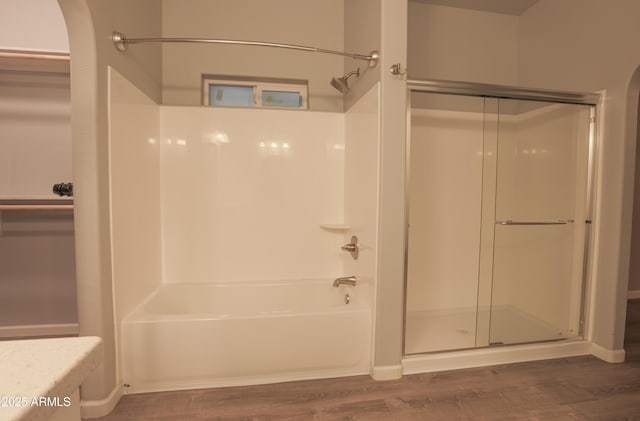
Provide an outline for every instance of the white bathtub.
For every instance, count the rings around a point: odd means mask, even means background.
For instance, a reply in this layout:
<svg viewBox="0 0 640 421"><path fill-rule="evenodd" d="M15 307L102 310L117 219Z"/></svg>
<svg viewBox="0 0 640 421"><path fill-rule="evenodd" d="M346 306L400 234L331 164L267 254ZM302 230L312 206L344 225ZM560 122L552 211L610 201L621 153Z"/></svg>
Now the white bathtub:
<svg viewBox="0 0 640 421"><path fill-rule="evenodd" d="M368 373L370 363L371 311L367 302L367 285L332 287L332 280L301 280L285 282L265 282L226 284L168 284L161 287L122 321L121 351L122 371L125 393L256 384ZM344 302L347 292L351 301Z"/></svg>

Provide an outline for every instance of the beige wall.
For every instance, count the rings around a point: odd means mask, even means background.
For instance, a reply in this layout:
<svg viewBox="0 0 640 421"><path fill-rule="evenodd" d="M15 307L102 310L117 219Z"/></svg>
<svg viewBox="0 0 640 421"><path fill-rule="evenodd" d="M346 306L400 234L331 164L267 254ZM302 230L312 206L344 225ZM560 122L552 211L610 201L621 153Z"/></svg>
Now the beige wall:
<svg viewBox="0 0 640 421"><path fill-rule="evenodd" d="M640 165L636 164L634 181L635 183L634 192L633 215L631 250L629 281L628 291L634 291L636 295L640 290ZM636 153L635 157L636 163L640 162L640 148L636 147ZM640 121L640 112L638 116L638 121ZM640 133L637 133L636 138L637 140Z"/></svg>
<svg viewBox="0 0 640 421"><path fill-rule="evenodd" d="M399 377L401 373L402 344L404 312L404 259L405 237L405 191L406 123L406 84L404 75L393 75L388 71L392 64L399 63L403 69L407 67L407 2L395 0L380 0L381 26L381 59L379 66L381 82L379 186L377 280L374 357L372 376L379 380Z"/></svg>
<svg viewBox="0 0 640 421"><path fill-rule="evenodd" d="M517 80L518 17L509 15L424 4L416 2L409 2L408 25L408 66L410 79L437 79L515 85Z"/></svg>
<svg viewBox="0 0 640 421"><path fill-rule="evenodd" d="M69 52L69 44L63 16L56 0L2 0L0 18L0 49L57 52Z"/></svg>
<svg viewBox="0 0 640 421"><path fill-rule="evenodd" d="M0 66L3 70L0 81L0 145L3 152L0 158L0 198L56 198L51 191L52 183L71 181L71 141L69 64L65 61L10 59L4 58ZM75 272L73 237L73 212L27 212L0 212L0 289L0 323L3 327L12 326L6 335L23 334L13 327L28 325L77 324ZM2 12L0 16L0 49L57 52L68 52L68 40L62 14L56 0L7 0L2 2Z"/></svg>
<svg viewBox="0 0 640 421"><path fill-rule="evenodd" d="M78 313L81 335L95 335L103 338L105 347L104 362L82 385L82 401L105 401L107 406L115 401L120 386L116 384L116 361L114 335L110 217L108 131L108 65L112 66L158 103L161 97L161 59L159 46L151 46L122 54L115 49L110 39L112 30L118 30L126 34L139 32L158 37L161 32L161 11L159 3L153 0L131 2L124 0L106 1L94 0L59 0L69 33L72 81L72 133L76 242L76 267L78 287Z"/></svg>
<svg viewBox="0 0 640 421"><path fill-rule="evenodd" d="M380 51L381 45L381 15L379 4L370 0L346 0L344 4L344 51L353 52L364 54L368 54L372 51ZM344 107L346 111L372 88L380 79L380 67L370 68L366 62L345 58L344 63L344 73L360 68L360 76L356 79L350 79L351 91L344 98Z"/></svg>
<svg viewBox="0 0 640 421"><path fill-rule="evenodd" d="M68 63L64 62L59 65L44 64L43 72L37 71L42 62L33 64L33 60L3 60L0 81L0 199L22 198L57 199L51 189L54 183L71 181L71 146L70 97ZM39 325L77 323L75 271L73 239L73 212L0 211L0 289L0 326Z"/></svg>
<svg viewBox="0 0 640 421"><path fill-rule="evenodd" d="M74 252L73 211L43 211L2 211L2 225L0 229L0 288L4 291L0 295L0 336L29 335L30 330L25 330L25 326L34 325L77 324ZM76 327L69 326L72 333Z"/></svg>
<svg viewBox="0 0 640 421"><path fill-rule="evenodd" d="M596 209L594 229L597 241L594 249L597 266L595 274L596 285L591 294L595 317L592 324L594 342L608 349L622 349L623 340L630 247L638 91L640 87L640 75L634 73L640 64L640 55L632 42L640 37L640 26L636 23L640 12L640 3L633 0L618 0L612 3L595 0L568 0L562 1L542 0L520 16L520 30L518 63L520 84L542 88L587 91L606 90L604 125L601 146L602 160L600 164L600 192Z"/></svg>
<svg viewBox="0 0 640 421"><path fill-rule="evenodd" d="M216 1L198 0L163 0L163 37L200 37L234 39L296 44L334 50L342 50L344 45L344 19L343 0L241 0L220 0ZM293 79L309 79L309 108L317 110L342 111L342 96L329 83L333 76L343 76L343 57L300 51L249 46L186 44L163 44L163 103L170 105L198 105L202 103L201 84L201 74L231 75ZM138 35L143 37L144 31L136 30ZM146 44L136 48L149 48Z"/></svg>

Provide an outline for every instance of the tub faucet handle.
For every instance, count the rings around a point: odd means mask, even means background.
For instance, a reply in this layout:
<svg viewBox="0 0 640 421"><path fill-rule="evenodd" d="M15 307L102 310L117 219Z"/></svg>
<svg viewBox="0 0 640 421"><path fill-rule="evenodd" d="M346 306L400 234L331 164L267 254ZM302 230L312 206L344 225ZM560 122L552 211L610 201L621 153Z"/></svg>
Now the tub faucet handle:
<svg viewBox="0 0 640 421"><path fill-rule="evenodd" d="M341 285L346 285L355 286L356 284L356 277L354 276L351 276L347 277L341 277L334 280L333 285L334 287L338 287Z"/></svg>
<svg viewBox="0 0 640 421"><path fill-rule="evenodd" d="M342 250L350 253L353 258L356 259L358 258L359 250L359 245L357 236L353 235L350 240L350 243L346 244L341 247Z"/></svg>
<svg viewBox="0 0 640 421"><path fill-rule="evenodd" d="M342 246L341 249L344 251L352 252L356 250L357 249L357 245L349 243Z"/></svg>

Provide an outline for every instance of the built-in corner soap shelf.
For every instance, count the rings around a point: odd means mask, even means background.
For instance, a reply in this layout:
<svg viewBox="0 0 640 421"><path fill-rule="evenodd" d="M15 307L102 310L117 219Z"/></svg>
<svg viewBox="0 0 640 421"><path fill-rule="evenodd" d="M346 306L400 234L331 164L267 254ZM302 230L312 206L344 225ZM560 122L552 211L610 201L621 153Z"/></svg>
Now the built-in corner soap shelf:
<svg viewBox="0 0 640 421"><path fill-rule="evenodd" d="M342 233L351 229L351 228L352 227L347 224L343 223L323 223L319 224L322 229L332 232Z"/></svg>

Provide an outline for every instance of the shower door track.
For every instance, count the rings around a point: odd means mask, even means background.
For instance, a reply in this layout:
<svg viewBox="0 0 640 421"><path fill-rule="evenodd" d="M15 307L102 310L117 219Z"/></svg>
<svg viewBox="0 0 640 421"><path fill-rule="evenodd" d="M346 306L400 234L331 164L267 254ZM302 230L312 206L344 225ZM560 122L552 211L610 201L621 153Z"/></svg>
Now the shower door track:
<svg viewBox="0 0 640 421"><path fill-rule="evenodd" d="M600 98L600 94L596 93L563 91L559 90L548 90L489 84L479 83L427 79L423 80L411 79L406 81L409 90L414 91L447 94L473 96L530 100L587 105L595 105L599 104Z"/></svg>

